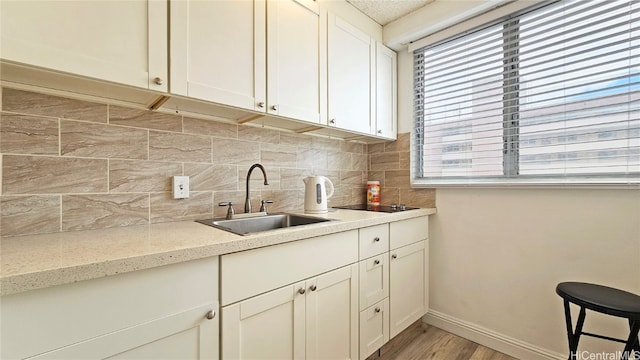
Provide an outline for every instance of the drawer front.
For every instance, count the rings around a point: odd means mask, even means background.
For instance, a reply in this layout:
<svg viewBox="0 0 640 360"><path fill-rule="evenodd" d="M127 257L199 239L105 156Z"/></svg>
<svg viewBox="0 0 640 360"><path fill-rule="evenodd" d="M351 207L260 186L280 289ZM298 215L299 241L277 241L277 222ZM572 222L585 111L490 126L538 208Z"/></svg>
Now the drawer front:
<svg viewBox="0 0 640 360"><path fill-rule="evenodd" d="M386 298L381 301L364 310L360 314L360 359L363 360L380 348L389 340L389 305L388 298Z"/></svg>
<svg viewBox="0 0 640 360"><path fill-rule="evenodd" d="M344 232L311 238L227 255L221 256L221 305L223 306L317 275L358 261L358 230Z"/></svg>
<svg viewBox="0 0 640 360"><path fill-rule="evenodd" d="M427 239L428 237L428 217L424 216L390 223L390 249L394 249Z"/></svg>
<svg viewBox="0 0 640 360"><path fill-rule="evenodd" d="M359 229L359 259L361 260L389 251L389 224L382 224L374 226Z"/></svg>
<svg viewBox="0 0 640 360"><path fill-rule="evenodd" d="M360 271L360 311L380 301L389 295L389 258L388 252L368 259L360 261L359 265Z"/></svg>

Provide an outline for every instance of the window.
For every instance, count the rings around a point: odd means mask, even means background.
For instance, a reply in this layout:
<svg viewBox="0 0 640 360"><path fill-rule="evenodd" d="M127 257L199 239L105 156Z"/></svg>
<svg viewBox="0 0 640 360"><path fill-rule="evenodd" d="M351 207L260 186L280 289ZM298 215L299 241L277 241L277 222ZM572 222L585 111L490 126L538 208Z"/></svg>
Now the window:
<svg viewBox="0 0 640 360"><path fill-rule="evenodd" d="M415 119L412 160L414 185L454 184L640 184L640 1L634 0L590 1L558 1L508 17L479 29L414 51Z"/></svg>

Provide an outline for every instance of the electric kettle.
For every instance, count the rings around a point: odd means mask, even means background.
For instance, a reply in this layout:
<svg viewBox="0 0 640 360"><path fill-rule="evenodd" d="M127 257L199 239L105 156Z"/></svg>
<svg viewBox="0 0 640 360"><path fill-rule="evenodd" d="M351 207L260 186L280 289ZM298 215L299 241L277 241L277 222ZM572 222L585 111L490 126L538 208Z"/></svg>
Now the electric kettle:
<svg viewBox="0 0 640 360"><path fill-rule="evenodd" d="M327 204L327 200L334 194L334 185L327 177L321 176L311 176L303 179L305 185L305 201L304 205L305 213L316 214L328 213ZM328 187L328 193L326 192Z"/></svg>

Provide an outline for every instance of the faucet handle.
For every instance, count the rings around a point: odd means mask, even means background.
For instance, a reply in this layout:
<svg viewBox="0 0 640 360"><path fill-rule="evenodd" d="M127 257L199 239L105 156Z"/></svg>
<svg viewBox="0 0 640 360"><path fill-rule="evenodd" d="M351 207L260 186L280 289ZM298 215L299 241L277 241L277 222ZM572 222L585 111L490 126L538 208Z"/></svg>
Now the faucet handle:
<svg viewBox="0 0 640 360"><path fill-rule="evenodd" d="M222 206L228 206L226 217L227 221L228 220L232 219L234 214L235 214L235 210L234 210L232 202L221 202L217 205Z"/></svg>
<svg viewBox="0 0 640 360"><path fill-rule="evenodd" d="M271 204L274 202L271 200L261 200L261 203L260 210L258 211L262 212L267 213L267 209L266 204Z"/></svg>

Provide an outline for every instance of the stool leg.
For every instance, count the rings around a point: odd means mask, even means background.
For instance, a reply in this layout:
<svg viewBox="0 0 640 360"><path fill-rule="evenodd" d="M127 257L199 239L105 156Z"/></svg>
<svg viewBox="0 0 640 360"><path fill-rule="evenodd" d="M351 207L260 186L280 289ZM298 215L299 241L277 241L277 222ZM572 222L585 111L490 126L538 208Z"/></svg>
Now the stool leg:
<svg viewBox="0 0 640 360"><path fill-rule="evenodd" d="M568 360L573 360L577 359L577 350L579 339L581 335L586 313L584 307L581 307L578 319L576 326L575 332L574 332L571 319L570 304L568 300L564 300L565 319L566 321L567 332L569 347L569 356Z"/></svg>
<svg viewBox="0 0 640 360"><path fill-rule="evenodd" d="M640 332L640 320L633 320L629 319L630 333L623 352L621 356L621 360L627 359L631 359L631 355L635 352L637 352L637 355L640 355L640 341L638 337L638 333Z"/></svg>

